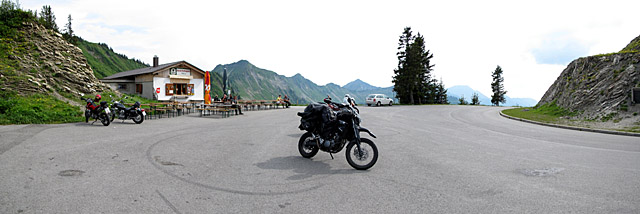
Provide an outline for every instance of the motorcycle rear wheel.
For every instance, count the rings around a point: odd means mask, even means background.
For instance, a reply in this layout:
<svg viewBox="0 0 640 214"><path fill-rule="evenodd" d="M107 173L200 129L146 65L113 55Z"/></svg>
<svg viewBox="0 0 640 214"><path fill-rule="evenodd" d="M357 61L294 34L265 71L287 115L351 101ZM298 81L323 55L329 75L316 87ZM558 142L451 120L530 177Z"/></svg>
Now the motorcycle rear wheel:
<svg viewBox="0 0 640 214"><path fill-rule="evenodd" d="M347 146L347 150L345 152L348 163L354 168L358 170L366 170L372 167L377 162L378 156L378 151L376 145L370 140L366 138L361 138L360 145L362 153L358 151L355 141L350 142Z"/></svg>
<svg viewBox="0 0 640 214"><path fill-rule="evenodd" d="M143 118L142 114L137 114L136 116L132 118L135 123L138 124L142 123L144 120L144 116Z"/></svg>
<svg viewBox="0 0 640 214"><path fill-rule="evenodd" d="M111 121L109 117L106 113L101 113L99 116L99 118L101 122L104 126L108 126L111 122Z"/></svg>
<svg viewBox="0 0 640 214"><path fill-rule="evenodd" d="M313 140L312 134L309 132L307 132L301 136L299 141L298 148L300 153L302 157L306 158L310 158L314 156L318 153L319 149L316 145L307 145L307 142Z"/></svg>

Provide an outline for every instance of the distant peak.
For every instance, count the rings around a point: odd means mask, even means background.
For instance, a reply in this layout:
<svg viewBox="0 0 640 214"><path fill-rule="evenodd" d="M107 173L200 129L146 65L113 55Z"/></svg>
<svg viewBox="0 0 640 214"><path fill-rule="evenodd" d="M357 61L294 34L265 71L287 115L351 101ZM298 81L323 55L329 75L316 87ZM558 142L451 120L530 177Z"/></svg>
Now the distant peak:
<svg viewBox="0 0 640 214"><path fill-rule="evenodd" d="M234 63L231 64L252 64L248 61L243 59L238 61Z"/></svg>
<svg viewBox="0 0 640 214"><path fill-rule="evenodd" d="M355 91L362 91L369 90L378 89L380 88L371 85L359 79L357 79L343 86L343 88L344 88Z"/></svg>

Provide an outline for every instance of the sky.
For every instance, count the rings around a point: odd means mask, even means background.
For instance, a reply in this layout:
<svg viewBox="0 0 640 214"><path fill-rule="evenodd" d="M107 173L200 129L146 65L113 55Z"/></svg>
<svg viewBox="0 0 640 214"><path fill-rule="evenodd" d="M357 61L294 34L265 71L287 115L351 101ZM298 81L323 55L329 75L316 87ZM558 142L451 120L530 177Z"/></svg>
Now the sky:
<svg viewBox="0 0 640 214"><path fill-rule="evenodd" d="M430 63L435 64L432 74L446 86L467 85L490 97L491 73L499 66L504 70L504 85L509 97L540 99L549 87L572 60L586 56L619 51L640 34L637 14L640 0L580 1L539 0L535 1L402 1L332 1L286 1L242 0L230 1L94 0L24 0L18 2L23 9L40 10L43 5L50 5L57 19L57 24L62 30L71 14L74 33L89 42L106 43L117 52L150 64L154 55L158 56L161 64L184 60L203 70L212 70L217 64L229 64L244 59L261 68L273 71L281 75L292 76L299 73L319 85L334 83L342 86L358 78L377 87L391 87L393 72L398 63L396 55L399 37L405 27L411 27L414 33L424 35L427 49L434 55Z"/></svg>

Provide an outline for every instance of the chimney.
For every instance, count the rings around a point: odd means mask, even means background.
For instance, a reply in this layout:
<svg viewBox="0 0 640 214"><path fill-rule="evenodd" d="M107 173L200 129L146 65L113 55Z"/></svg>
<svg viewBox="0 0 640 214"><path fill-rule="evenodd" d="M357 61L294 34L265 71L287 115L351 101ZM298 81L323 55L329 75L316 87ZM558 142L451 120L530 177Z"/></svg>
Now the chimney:
<svg viewBox="0 0 640 214"><path fill-rule="evenodd" d="M159 59L156 54L155 56L154 54L153 61L153 67L157 67L159 63Z"/></svg>

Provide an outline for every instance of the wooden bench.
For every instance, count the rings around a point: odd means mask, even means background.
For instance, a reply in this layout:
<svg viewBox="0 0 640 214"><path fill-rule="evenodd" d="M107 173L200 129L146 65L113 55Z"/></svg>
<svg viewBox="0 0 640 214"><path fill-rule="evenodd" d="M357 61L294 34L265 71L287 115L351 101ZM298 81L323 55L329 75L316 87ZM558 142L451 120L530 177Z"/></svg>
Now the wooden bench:
<svg viewBox="0 0 640 214"><path fill-rule="evenodd" d="M166 112L166 109L163 107L158 107L156 108L154 113L155 113L159 114L157 116L157 118L162 118L162 114L163 116Z"/></svg>
<svg viewBox="0 0 640 214"><path fill-rule="evenodd" d="M184 107L181 105L178 105L174 106L174 111L176 111L178 117L179 116L180 116L181 113L184 114L183 111Z"/></svg>
<svg viewBox="0 0 640 214"><path fill-rule="evenodd" d="M217 112L220 112L223 119L224 117L225 119L225 113L227 118L228 117L230 116L230 110L227 108L222 108L218 107L217 109L216 107Z"/></svg>

